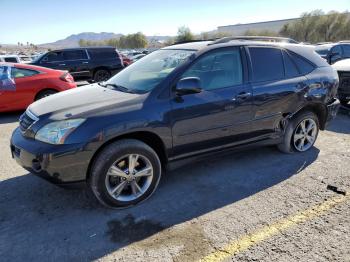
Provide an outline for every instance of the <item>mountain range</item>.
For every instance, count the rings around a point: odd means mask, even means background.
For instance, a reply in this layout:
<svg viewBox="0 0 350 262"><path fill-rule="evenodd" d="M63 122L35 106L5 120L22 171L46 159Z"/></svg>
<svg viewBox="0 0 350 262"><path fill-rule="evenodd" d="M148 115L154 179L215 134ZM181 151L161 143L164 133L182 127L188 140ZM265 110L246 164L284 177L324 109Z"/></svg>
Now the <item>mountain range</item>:
<svg viewBox="0 0 350 262"><path fill-rule="evenodd" d="M79 40L82 39L92 41L100 41L109 39L114 38L118 38L122 36L124 34L117 34L109 32L103 32L99 33L91 32L82 32L84 33L75 34L71 35L64 39L58 40L54 42L50 43L41 44L39 45L40 47L51 48L63 48L78 47L79 45ZM149 42L152 41L165 41L171 37L169 36L146 36Z"/></svg>

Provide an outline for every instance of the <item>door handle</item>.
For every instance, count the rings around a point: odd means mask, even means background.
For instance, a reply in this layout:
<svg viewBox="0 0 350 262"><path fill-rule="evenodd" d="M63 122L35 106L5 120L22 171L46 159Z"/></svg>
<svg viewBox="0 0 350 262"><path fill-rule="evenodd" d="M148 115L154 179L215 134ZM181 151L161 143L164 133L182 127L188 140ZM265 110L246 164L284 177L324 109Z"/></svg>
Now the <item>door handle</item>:
<svg viewBox="0 0 350 262"><path fill-rule="evenodd" d="M67 64L59 64L59 66L65 66Z"/></svg>
<svg viewBox="0 0 350 262"><path fill-rule="evenodd" d="M235 98L237 99L244 100L251 96L251 93L249 92L242 92L238 94L238 96L237 94Z"/></svg>
<svg viewBox="0 0 350 262"><path fill-rule="evenodd" d="M82 62L82 64L88 64L90 62Z"/></svg>

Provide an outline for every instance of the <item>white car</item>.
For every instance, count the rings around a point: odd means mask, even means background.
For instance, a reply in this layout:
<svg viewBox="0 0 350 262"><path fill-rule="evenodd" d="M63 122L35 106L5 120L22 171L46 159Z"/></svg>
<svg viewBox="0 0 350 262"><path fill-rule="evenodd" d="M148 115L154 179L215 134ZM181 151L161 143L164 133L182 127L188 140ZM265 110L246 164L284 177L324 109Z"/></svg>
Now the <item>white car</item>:
<svg viewBox="0 0 350 262"><path fill-rule="evenodd" d="M18 63L21 63L21 60L18 55L0 55L0 62Z"/></svg>
<svg viewBox="0 0 350 262"><path fill-rule="evenodd" d="M315 51L322 57L327 60L328 63L332 65L332 66L338 73L340 82L338 92L339 99L343 105L348 105L350 100L350 41L343 41L336 43L331 43L323 44L315 46Z"/></svg>

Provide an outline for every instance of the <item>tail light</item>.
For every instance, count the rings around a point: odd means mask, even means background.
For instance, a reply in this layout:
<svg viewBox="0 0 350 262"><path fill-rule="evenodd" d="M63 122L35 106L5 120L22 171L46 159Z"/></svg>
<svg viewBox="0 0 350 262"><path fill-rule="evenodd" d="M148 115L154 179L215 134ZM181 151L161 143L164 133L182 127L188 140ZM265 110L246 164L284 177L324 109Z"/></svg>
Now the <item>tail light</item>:
<svg viewBox="0 0 350 262"><path fill-rule="evenodd" d="M74 83L74 79L71 74L70 74L67 72L64 73L64 74L60 76L60 79L63 81L71 83Z"/></svg>

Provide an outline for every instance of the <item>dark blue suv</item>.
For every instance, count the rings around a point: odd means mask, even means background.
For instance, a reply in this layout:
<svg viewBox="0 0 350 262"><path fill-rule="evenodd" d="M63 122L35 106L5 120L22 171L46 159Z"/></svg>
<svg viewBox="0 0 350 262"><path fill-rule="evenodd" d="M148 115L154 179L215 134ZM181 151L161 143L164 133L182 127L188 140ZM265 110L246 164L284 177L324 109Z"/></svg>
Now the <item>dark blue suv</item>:
<svg viewBox="0 0 350 262"><path fill-rule="evenodd" d="M99 201L106 206L117 208L130 206L148 198L155 190L164 171L188 160L254 145L277 145L280 150L287 153L308 151L314 144L319 131L323 130L330 119L335 118L340 102L335 98L338 85L338 74L309 47L300 45L227 40L214 42L208 41L170 46L152 53L131 65L106 82L91 85L60 93L41 100L31 105L20 119L20 126L14 131L11 141L12 154L19 164L31 172L60 185L85 181Z"/></svg>

